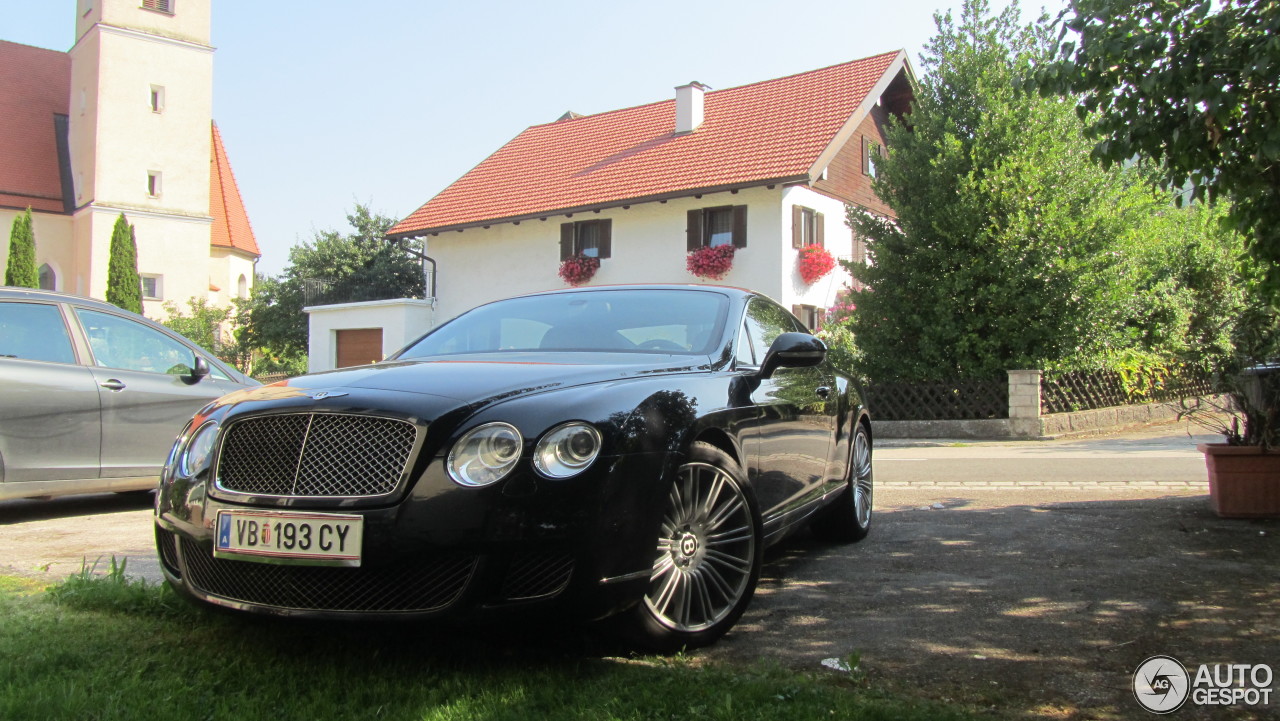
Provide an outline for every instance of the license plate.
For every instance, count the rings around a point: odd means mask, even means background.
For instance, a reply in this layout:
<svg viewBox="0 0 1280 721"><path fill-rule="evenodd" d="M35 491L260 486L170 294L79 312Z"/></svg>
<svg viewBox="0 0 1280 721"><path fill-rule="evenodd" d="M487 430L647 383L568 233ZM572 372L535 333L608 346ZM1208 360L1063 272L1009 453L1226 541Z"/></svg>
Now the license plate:
<svg viewBox="0 0 1280 721"><path fill-rule="evenodd" d="M359 566L361 558L363 523L362 516L310 513L222 510L217 513L214 557L292 564Z"/></svg>

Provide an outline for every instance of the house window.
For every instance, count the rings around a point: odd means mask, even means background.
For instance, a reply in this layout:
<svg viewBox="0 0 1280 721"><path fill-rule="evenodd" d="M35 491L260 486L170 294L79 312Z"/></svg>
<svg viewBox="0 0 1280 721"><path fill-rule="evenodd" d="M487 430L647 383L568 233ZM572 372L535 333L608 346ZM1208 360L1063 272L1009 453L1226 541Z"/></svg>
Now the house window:
<svg viewBox="0 0 1280 721"><path fill-rule="evenodd" d="M687 250L692 251L704 246L732 245L738 248L746 247L747 206L739 205L697 209L688 211L687 220Z"/></svg>
<svg viewBox="0 0 1280 721"><path fill-rule="evenodd" d="M142 7L146 9L169 14L173 14L173 10L174 0L142 0Z"/></svg>
<svg viewBox="0 0 1280 721"><path fill-rule="evenodd" d="M605 259L611 257L611 219L603 219L563 223L561 227L560 260L576 255Z"/></svg>
<svg viewBox="0 0 1280 721"><path fill-rule="evenodd" d="M162 189L162 173L159 171L148 171L147 190L149 197L156 198L160 197Z"/></svg>
<svg viewBox="0 0 1280 721"><path fill-rule="evenodd" d="M795 205L792 211L792 234L793 248L801 248L805 246L814 244L824 246L824 215L820 212L803 206Z"/></svg>
<svg viewBox="0 0 1280 721"><path fill-rule="evenodd" d="M237 284L237 297L245 300L249 296L247 279L245 275L241 274L238 279Z"/></svg>
<svg viewBox="0 0 1280 721"><path fill-rule="evenodd" d="M150 85L150 106L152 111L158 113L163 112L165 103L165 91L164 86Z"/></svg>
<svg viewBox="0 0 1280 721"><path fill-rule="evenodd" d="M883 145L877 142L868 136L863 136L863 173L874 178L877 174L877 165L880 160L887 157L887 151Z"/></svg>
<svg viewBox="0 0 1280 721"><path fill-rule="evenodd" d="M47 263L41 265L38 271L38 283L40 289L49 290L57 290L57 276L55 270Z"/></svg>
<svg viewBox="0 0 1280 721"><path fill-rule="evenodd" d="M158 300L162 299L163 283L163 279L162 275L150 274L142 274L140 275L143 298L149 300Z"/></svg>
<svg viewBox="0 0 1280 721"><path fill-rule="evenodd" d="M821 330L824 312L815 306L809 305L792 305L792 312L811 333L815 333Z"/></svg>

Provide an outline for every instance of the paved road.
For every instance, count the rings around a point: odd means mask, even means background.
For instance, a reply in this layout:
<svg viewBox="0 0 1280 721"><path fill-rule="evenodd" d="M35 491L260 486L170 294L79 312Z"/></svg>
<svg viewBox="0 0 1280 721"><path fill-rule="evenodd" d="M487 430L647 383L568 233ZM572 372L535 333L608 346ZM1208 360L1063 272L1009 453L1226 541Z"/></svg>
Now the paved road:
<svg viewBox="0 0 1280 721"><path fill-rule="evenodd" d="M885 441L876 450L877 507L887 514L921 501L962 497L965 490L982 491L983 503L1025 502L1026 493L992 495L989 491L1037 491L1037 500L1081 500L1087 497L1113 498L1117 492L1158 491L1204 494L1205 470L1202 456L1194 449L1197 442L1213 441L1213 437L1189 437L1185 424L1159 426L1111 436L1075 440L1007 442ZM159 569L154 557L149 497L137 494L105 494L43 500L0 501L0 571L58 579L80 570L83 564L108 566L112 557L127 558L129 572L159 580Z"/></svg>
<svg viewBox="0 0 1280 721"><path fill-rule="evenodd" d="M876 450L877 482L881 488L919 487L978 488L1012 488L1023 487L1075 489L1093 491L1109 488L1148 488L1154 490L1204 490L1207 477L1202 454L1196 450L1196 444L1219 441L1217 435L1189 435L1186 423L1158 425L1114 435L1054 441L972 442L922 441L885 441Z"/></svg>

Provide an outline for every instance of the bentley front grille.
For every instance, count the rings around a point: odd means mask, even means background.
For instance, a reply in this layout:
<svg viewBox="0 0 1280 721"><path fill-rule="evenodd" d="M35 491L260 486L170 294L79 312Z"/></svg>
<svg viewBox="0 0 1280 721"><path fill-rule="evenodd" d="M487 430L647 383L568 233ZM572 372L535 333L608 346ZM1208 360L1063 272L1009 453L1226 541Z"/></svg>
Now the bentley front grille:
<svg viewBox="0 0 1280 721"><path fill-rule="evenodd" d="M217 485L227 491L259 495L295 497L369 497L389 494L397 489L410 461L417 436L417 427L405 421L369 416L319 413L292 413L249 418L228 425L218 461Z"/></svg>
<svg viewBox="0 0 1280 721"><path fill-rule="evenodd" d="M441 610L456 601L465 589L477 562L476 557L452 557L382 568L355 568L279 565L216 558L206 549L186 539L181 540L182 560L187 581L202 592L225 599L286 609L351 612L421 612Z"/></svg>

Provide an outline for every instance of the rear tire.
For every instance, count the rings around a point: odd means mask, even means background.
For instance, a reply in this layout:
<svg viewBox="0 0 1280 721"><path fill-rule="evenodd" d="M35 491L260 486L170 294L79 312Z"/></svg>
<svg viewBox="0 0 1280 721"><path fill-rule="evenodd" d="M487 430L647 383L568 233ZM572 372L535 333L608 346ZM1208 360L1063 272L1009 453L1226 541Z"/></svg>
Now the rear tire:
<svg viewBox="0 0 1280 721"><path fill-rule="evenodd" d="M687 462L681 466L665 500L663 519L655 547L655 559L648 592L623 621L631 638L648 647L665 653L708 645L719 639L738 621L752 598L761 571L763 546L759 510L743 473L732 457L709 444L697 441L691 449Z"/></svg>
<svg viewBox="0 0 1280 721"><path fill-rule="evenodd" d="M873 494L872 445L870 435L865 425L858 422L851 445L850 465L846 486L832 502L815 517L811 524L812 531L819 538L826 541L844 543L860 541L869 534L872 518Z"/></svg>

